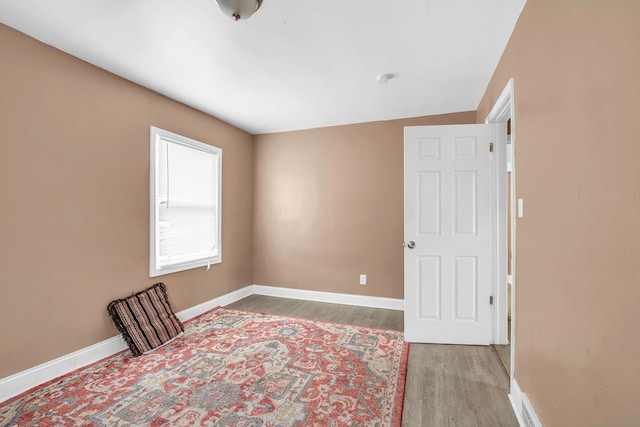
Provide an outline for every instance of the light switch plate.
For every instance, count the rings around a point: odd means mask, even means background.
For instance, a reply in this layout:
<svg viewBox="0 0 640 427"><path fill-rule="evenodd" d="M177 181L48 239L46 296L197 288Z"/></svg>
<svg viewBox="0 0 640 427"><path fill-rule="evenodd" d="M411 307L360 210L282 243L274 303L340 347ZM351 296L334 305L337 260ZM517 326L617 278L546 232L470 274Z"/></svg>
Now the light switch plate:
<svg viewBox="0 0 640 427"><path fill-rule="evenodd" d="M517 214L518 218L523 218L523 200L524 199L520 198L518 199L517 200Z"/></svg>

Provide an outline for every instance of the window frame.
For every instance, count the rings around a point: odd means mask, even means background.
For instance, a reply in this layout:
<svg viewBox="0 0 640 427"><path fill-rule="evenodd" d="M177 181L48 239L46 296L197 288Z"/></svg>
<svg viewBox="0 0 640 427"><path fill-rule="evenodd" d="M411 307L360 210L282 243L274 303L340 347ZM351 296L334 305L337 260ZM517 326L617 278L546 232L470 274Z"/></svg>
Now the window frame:
<svg viewBox="0 0 640 427"><path fill-rule="evenodd" d="M211 265L222 262L222 149L218 147L195 140L154 126L150 126L150 152L149 210L149 278L205 266L209 269ZM185 261L158 268L156 261L157 254L158 224L157 182L159 154L158 147L161 140L208 153L215 156L217 164L217 204L216 208L217 220L217 240L218 254L213 256Z"/></svg>

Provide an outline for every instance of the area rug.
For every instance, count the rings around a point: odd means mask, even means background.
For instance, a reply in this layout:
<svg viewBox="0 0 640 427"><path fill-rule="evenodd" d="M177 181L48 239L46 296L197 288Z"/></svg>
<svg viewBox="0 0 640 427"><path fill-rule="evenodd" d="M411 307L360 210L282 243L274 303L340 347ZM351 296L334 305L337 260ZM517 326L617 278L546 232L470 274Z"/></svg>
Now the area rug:
<svg viewBox="0 0 640 427"><path fill-rule="evenodd" d="M133 357L128 350L35 388L0 405L0 426L60 426L83 425L108 426L279 426L400 426L408 350L401 332L233 310L218 307L185 323L185 334L169 344L143 356Z"/></svg>

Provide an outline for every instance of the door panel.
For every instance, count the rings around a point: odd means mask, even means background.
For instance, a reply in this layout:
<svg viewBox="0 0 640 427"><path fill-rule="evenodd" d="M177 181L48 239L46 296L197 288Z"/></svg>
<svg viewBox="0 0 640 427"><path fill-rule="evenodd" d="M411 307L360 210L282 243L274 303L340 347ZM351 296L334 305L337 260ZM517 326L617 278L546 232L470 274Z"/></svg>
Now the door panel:
<svg viewBox="0 0 640 427"><path fill-rule="evenodd" d="M420 317L427 319L432 319L439 320L441 317L440 277L440 257L436 256L418 256L419 267L418 280L420 286L418 290L419 298Z"/></svg>
<svg viewBox="0 0 640 427"><path fill-rule="evenodd" d="M418 172L418 178L419 182L418 185L420 209L419 220L419 233L423 235L428 234L440 234L440 172Z"/></svg>
<svg viewBox="0 0 640 427"><path fill-rule="evenodd" d="M489 344L491 340L491 311L489 303L492 275L492 229L491 156L489 146L492 130L491 125L459 125L455 126L426 126L405 128L405 242L415 241L415 248L405 247L405 337L408 341L465 344Z"/></svg>
<svg viewBox="0 0 640 427"><path fill-rule="evenodd" d="M453 257L454 273L453 287L454 293L454 302L455 306L454 313L454 320L477 320L477 295L478 291L477 286L478 281L477 272L477 257L473 256L458 256Z"/></svg>
<svg viewBox="0 0 640 427"><path fill-rule="evenodd" d="M465 234L477 235L477 228L476 177L476 171L454 171L454 185L453 189L454 193L454 211L453 213L455 221L454 232L456 235Z"/></svg>

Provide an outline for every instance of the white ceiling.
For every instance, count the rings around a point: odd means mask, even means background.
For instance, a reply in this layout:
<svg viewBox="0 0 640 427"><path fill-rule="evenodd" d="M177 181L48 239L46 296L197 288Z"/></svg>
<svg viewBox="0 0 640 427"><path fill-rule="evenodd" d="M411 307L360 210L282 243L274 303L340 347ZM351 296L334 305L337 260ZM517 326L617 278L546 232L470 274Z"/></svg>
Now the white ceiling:
<svg viewBox="0 0 640 427"><path fill-rule="evenodd" d="M0 0L0 22L95 65L255 134L472 110L476 109L526 0L264 0L262 8L246 21L235 22L222 14L214 0ZM376 83L376 75L391 72L397 76L385 85Z"/></svg>

